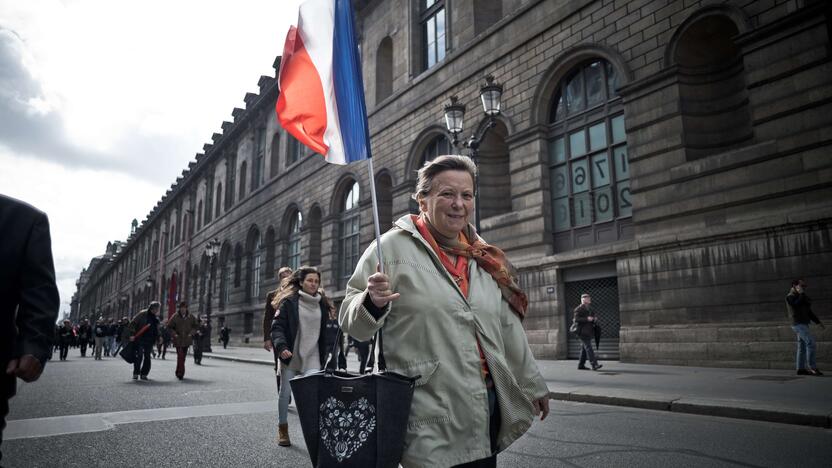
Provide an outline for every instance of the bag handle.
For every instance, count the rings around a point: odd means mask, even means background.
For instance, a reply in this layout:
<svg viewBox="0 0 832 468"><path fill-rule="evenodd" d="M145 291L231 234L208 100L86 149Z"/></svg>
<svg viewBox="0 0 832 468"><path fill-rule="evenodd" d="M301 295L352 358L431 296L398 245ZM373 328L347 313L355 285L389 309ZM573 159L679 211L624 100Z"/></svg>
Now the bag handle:
<svg viewBox="0 0 832 468"><path fill-rule="evenodd" d="M376 342L379 346L378 362L374 363L374 367L377 366L380 373L381 372L386 371L386 363L383 351L383 339L382 328L380 328L374 336L373 343L370 351L371 355L375 354ZM328 355L323 369L328 372L333 372L329 369L329 365L333 358L336 354L340 340L342 339L342 330L339 325L338 333L332 349ZM373 366L368 370L372 372Z"/></svg>

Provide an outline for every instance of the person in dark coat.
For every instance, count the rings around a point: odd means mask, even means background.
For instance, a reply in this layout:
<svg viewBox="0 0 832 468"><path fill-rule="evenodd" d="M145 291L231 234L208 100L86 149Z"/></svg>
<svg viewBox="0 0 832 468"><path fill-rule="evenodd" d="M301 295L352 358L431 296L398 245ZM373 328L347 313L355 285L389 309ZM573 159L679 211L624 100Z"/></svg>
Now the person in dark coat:
<svg viewBox="0 0 832 468"><path fill-rule="evenodd" d="M281 385L278 402L278 446L291 446L288 430L288 407L291 390L289 382L293 377L320 370L325 366L327 352L326 341L326 325L331 309L328 301L319 293L320 273L314 267L304 266L294 272L289 282L280 289L273 299L273 304L277 311L271 327L271 340L281 363L280 367Z"/></svg>
<svg viewBox="0 0 832 468"><path fill-rule="evenodd" d="M230 339L230 335L231 329L224 325L223 326L220 331L220 341L223 345L223 349L227 349L227 346Z"/></svg>
<svg viewBox="0 0 832 468"><path fill-rule="evenodd" d="M582 348L578 366L579 370L589 370L585 365L588 357L593 370L599 370L602 366L597 359L592 345L592 341L595 336L594 327L596 318L590 307L591 303L591 299L590 295L585 293L581 297L581 305L575 308L573 314L573 320L578 326L576 333L582 344Z"/></svg>
<svg viewBox="0 0 832 468"><path fill-rule="evenodd" d="M133 380L137 380L139 377L143 380L148 380L148 375L151 369L151 353L158 338L158 330L160 322L157 315L159 312L161 304L155 301L149 305L147 309L137 314L131 321L128 326L129 334L129 341L137 343L136 347L133 374ZM135 335L148 326L146 330L138 337Z"/></svg>
<svg viewBox="0 0 832 468"><path fill-rule="evenodd" d="M209 331L207 319L203 318L199 321L199 324L194 333L193 338L193 347L194 361L196 365L200 365L203 357L203 353L206 347L205 339L206 341L208 339Z"/></svg>
<svg viewBox="0 0 832 468"><path fill-rule="evenodd" d="M73 341L75 336L75 332L69 320L63 320L63 326L58 329L59 358L59 360L64 361L67 359L69 348Z"/></svg>
<svg viewBox="0 0 832 468"><path fill-rule="evenodd" d="M805 292L807 285L803 279L799 279L792 282L792 287L786 298L787 310L792 321L792 328L797 335L797 342L796 365L798 375L811 375L820 376L824 374L817 368L816 359L816 341L809 328L812 321L823 329L825 327L811 309L811 300Z"/></svg>
<svg viewBox="0 0 832 468"><path fill-rule="evenodd" d="M55 323L57 319L60 301L55 276L48 219L46 214L19 200L0 195L0 370L0 444L2 444L2 432L5 427L5 419L9 411L9 400L16 394L16 378L33 383L42 373L52 349Z"/></svg>
<svg viewBox="0 0 832 468"><path fill-rule="evenodd" d="M80 350L80 356L85 358L88 344L92 335L92 329L90 324L88 320L84 319L78 327L77 330L78 343Z"/></svg>

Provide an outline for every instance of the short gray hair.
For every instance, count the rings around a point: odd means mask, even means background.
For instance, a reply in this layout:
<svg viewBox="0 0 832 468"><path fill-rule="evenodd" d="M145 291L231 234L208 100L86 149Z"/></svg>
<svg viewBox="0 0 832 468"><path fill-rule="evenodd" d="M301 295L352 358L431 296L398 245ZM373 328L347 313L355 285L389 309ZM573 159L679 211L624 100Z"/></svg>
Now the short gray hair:
<svg viewBox="0 0 832 468"><path fill-rule="evenodd" d="M414 200L418 200L420 196L424 197L431 191L434 178L440 173L451 170L467 171L471 176L472 180L476 180L477 171L477 167L470 157L462 155L441 155L430 161L427 161L418 171L418 175L415 193L411 196Z"/></svg>

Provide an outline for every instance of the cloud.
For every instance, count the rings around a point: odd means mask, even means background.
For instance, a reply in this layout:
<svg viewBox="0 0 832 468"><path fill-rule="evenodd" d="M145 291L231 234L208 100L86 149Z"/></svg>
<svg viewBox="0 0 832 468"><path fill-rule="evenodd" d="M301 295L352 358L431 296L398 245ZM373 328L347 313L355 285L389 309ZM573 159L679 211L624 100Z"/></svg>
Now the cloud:
<svg viewBox="0 0 832 468"><path fill-rule="evenodd" d="M107 145L117 150L103 151L89 146L82 148L69 138L65 117L61 114L62 104L57 97L47 95L34 70L33 60L20 36L12 30L0 27L0 121L4 122L0 127L0 145L12 153L58 163L62 166L122 172L151 181L158 181L160 170L167 181L175 177L176 173L186 166L193 153L188 148L191 144L178 135L149 134L140 128L126 131L116 137L113 144Z"/></svg>

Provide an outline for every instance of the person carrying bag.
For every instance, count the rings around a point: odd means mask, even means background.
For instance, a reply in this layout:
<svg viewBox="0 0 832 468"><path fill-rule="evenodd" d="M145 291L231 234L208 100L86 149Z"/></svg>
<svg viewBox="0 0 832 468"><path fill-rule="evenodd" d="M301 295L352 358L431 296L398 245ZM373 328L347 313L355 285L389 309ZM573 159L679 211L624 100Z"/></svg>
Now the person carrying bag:
<svg viewBox="0 0 832 468"><path fill-rule="evenodd" d="M394 468L398 466L402 456L415 383L420 376L409 377L386 371L380 329L377 335L379 346L379 373L358 374L334 370L328 365L338 351L334 345L323 371L294 378L290 381L304 438L313 466L320 468L338 467L343 468L361 467Z"/></svg>

